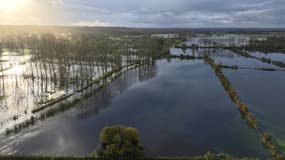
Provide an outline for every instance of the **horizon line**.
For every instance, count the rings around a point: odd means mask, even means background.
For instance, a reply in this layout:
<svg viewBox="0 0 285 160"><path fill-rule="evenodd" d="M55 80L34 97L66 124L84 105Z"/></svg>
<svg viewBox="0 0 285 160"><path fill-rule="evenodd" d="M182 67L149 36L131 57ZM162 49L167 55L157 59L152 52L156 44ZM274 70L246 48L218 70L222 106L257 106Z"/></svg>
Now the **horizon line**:
<svg viewBox="0 0 285 160"><path fill-rule="evenodd" d="M61 27L78 28L115 28L122 28L139 29L285 29L285 27L204 27L206 26L200 27L144 27L126 26L99 26L77 25L31 25L20 25L0 24L0 27Z"/></svg>

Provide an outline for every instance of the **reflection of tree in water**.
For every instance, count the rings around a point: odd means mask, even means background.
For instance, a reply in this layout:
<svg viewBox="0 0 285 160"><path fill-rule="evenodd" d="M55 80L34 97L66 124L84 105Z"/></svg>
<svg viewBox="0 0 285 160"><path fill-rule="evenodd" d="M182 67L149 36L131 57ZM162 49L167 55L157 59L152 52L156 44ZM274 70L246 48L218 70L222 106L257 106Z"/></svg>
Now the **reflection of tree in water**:
<svg viewBox="0 0 285 160"><path fill-rule="evenodd" d="M157 74L157 66L155 62L156 61L152 61L152 62L149 63L151 64L146 64L139 68L138 73L139 82L140 81L145 81L150 79L156 76Z"/></svg>
<svg viewBox="0 0 285 160"><path fill-rule="evenodd" d="M4 96L5 94L5 81L3 72L2 72L4 67L3 66L2 59L0 59L0 65L1 63L0 69L1 73L0 78L0 96ZM0 57L2 57L2 51L3 53L2 49L2 45L3 46L0 40Z"/></svg>
<svg viewBox="0 0 285 160"><path fill-rule="evenodd" d="M51 101L49 97L58 93L68 95L79 92L95 84L99 78L109 74L108 72L127 66L131 66L139 61L144 61L154 56L160 55L165 48L166 40L160 39L153 39L149 36L135 37L128 37L118 36L117 40L106 36L82 35L79 34L62 37L58 35L47 33L42 34L24 34L19 36L12 34L0 38L0 54L3 48L16 63L11 66L3 66L2 62L0 66L1 71L0 76L0 96L6 95L11 96L0 103L0 123L4 122L14 124L20 123L26 119L30 119L34 115L33 110L41 108ZM16 66L25 71L15 75L12 73ZM18 61L15 59L29 55L29 58ZM6 71L2 73L2 68L11 68ZM0 130L6 127L1 126ZM138 64L144 66L146 64ZM120 91L124 90L121 87Z"/></svg>
<svg viewBox="0 0 285 160"><path fill-rule="evenodd" d="M112 96L111 95L111 89L108 87L100 91L98 94L87 100L88 102L80 105L90 105L89 106L85 108L80 108L81 112L77 115L79 119L87 119L99 113L99 111L105 108L110 105ZM91 105L88 104L91 103L93 104Z"/></svg>
<svg viewBox="0 0 285 160"><path fill-rule="evenodd" d="M42 108L46 109L45 106L63 97L80 93L84 90L95 85L109 85L98 78L109 77L110 71L117 71L118 68L125 68L132 67L134 64L142 66L140 70L142 76L136 76L141 80L149 76L146 74L147 68L143 61L148 60L159 55L168 48L171 43L164 39L154 39L147 35L144 36L126 37L119 35L115 38L108 36L98 36L90 34L73 34L63 36L49 33L10 34L0 37L0 55L2 60L2 50L5 49L4 55L11 59L6 62L0 62L0 96L7 95L10 97L0 102L0 122L2 130L7 128L6 125L11 126L24 123L38 116L34 111ZM104 106L109 93L108 89L101 92L102 97L97 99L98 106ZM117 89L121 92L130 84L120 84ZM21 69L21 73L12 73L16 69ZM53 105L48 108L54 108L58 105ZM51 115L56 113L48 110ZM58 98L49 98L54 96Z"/></svg>
<svg viewBox="0 0 285 160"><path fill-rule="evenodd" d="M235 58L236 56L234 53L229 50L222 49L218 49L214 51L216 52L213 53L213 57L218 57L231 58Z"/></svg>
<svg viewBox="0 0 285 160"><path fill-rule="evenodd" d="M230 58L234 58L235 56L235 54L229 50L221 49L205 48L201 48L203 49L198 49L196 52L197 55L201 57L205 56L206 55L210 55L212 57L219 57Z"/></svg>
<svg viewBox="0 0 285 160"><path fill-rule="evenodd" d="M81 112L78 114L78 118L81 119L87 119L95 115L96 115L102 110L109 106L110 106L113 97L119 95L117 94L122 94L122 93L138 83L141 82L148 80L156 76L157 74L157 67L155 61L154 61L150 63L143 64L137 69L129 72L118 79L111 83L109 87L105 88L99 92L99 93L94 96L90 98L86 104L82 104L87 106L89 107L84 107L80 108Z"/></svg>

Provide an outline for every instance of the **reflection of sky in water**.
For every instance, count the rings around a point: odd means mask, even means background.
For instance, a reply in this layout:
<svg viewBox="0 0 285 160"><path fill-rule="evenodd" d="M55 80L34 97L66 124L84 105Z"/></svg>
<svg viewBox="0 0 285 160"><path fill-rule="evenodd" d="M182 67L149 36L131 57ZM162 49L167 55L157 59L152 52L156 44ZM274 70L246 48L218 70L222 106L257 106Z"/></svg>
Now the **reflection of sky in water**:
<svg viewBox="0 0 285 160"><path fill-rule="evenodd" d="M0 79L0 95L4 95L8 97L0 102L0 133L6 128L12 125L9 121L12 121L13 116L24 115L27 117L31 116L27 112L32 105L33 107L33 99L31 90L29 90L29 85L25 81L22 76L22 75L26 73L29 67L28 63L31 58L31 55L17 55L16 53L12 53L4 52L0 59L5 61L0 63L0 69L4 69L0 73L1 78ZM19 116L18 122L22 120Z"/></svg>
<svg viewBox="0 0 285 160"><path fill-rule="evenodd" d="M22 122L27 119L29 119L32 114L31 111L42 104L48 101L48 97L52 94L57 94L57 92L63 92L62 89L68 92L72 92L74 88L74 85L69 84L67 88L65 83L63 87L56 81L51 81L51 74L54 75L51 70L54 70L58 78L60 73L58 70L60 69L59 64L55 62L54 69L52 69L51 65L46 61L35 60L31 60L31 55L19 55L16 53L11 53L5 52L0 58L5 61L0 62L0 70L4 69L0 74L0 96L7 96L7 98L0 101L0 132L2 132L9 128L13 127L14 124ZM69 78L74 77L79 73L80 67L78 64L73 64L70 68ZM96 79L98 76L102 75L102 67L93 66L93 71L92 80ZM108 72L112 68L107 67ZM85 67L84 63L81 67ZM91 72L90 70L87 71Z"/></svg>
<svg viewBox="0 0 285 160"><path fill-rule="evenodd" d="M224 65L236 65L240 67L244 67L261 68L275 68L280 69L279 67L274 65L265 63L255 59L250 58L246 58L242 56L240 56L236 54L231 51L227 50L220 50L211 55L211 57L215 60L216 64L222 63ZM226 55L233 55L231 56L217 56L220 54L225 54L226 52Z"/></svg>
<svg viewBox="0 0 285 160"><path fill-rule="evenodd" d="M12 68L5 71L3 71L4 75L19 75L24 74L27 69L27 66L23 65L16 65L12 67Z"/></svg>
<svg viewBox="0 0 285 160"><path fill-rule="evenodd" d="M279 67L274 65L265 63L255 59L250 58L246 58L242 56L238 55L231 51L230 50L220 49L203 48L192 50L194 49L187 49L183 51L182 49L176 48L171 48L169 52L173 55L178 55L178 56L183 54L185 55L189 55L197 57L202 57L206 55L209 55L215 60L216 64L220 64L232 66L230 65L236 65L240 67L261 68L271 68L280 69ZM271 58L274 60L283 61L283 59L285 64L285 54L279 53L265 54L258 52L254 53L250 53L255 56L260 58L264 57Z"/></svg>
<svg viewBox="0 0 285 160"><path fill-rule="evenodd" d="M267 54L262 52L258 52L259 51L255 52L250 52L250 54L257 57L262 58L262 57L269 58L276 61L280 61L284 63L285 63L285 54L283 53L277 53L271 52L273 53L267 53Z"/></svg>
<svg viewBox="0 0 285 160"><path fill-rule="evenodd" d="M255 116L259 121L259 122L264 128L264 129L277 138L281 138L285 142L285 115L284 117L285 110L285 106L284 108L285 101L284 97L285 93L285 86L284 84L285 80L285 76L284 72L271 72L243 70L234 71L228 70L224 70L224 72L229 79L233 86L239 94L241 100L249 105L249 109L253 112Z"/></svg>
<svg viewBox="0 0 285 160"><path fill-rule="evenodd" d="M25 62L31 59L31 56L29 55L16 55L12 56L8 55L3 55L5 56L0 56L0 60L1 66L3 69L6 69L15 65L17 65L23 62Z"/></svg>
<svg viewBox="0 0 285 160"><path fill-rule="evenodd" d="M111 85L109 89L83 103L81 107L75 108L50 120L43 122L44 128L39 129L39 133L31 137L24 139L19 143L10 146L10 150L28 154L46 153L65 154L88 154L95 150L99 143L99 132L104 126L109 125L120 124L132 126L138 128L141 134L141 139L148 155L177 156L182 156L202 154L210 150L217 152L224 152L239 156L259 156L263 157L267 155L264 150L256 133L241 120L239 112L237 108L232 102L216 77L213 70L202 61L186 61L173 60L169 63L164 60L157 62L157 74L150 74L155 77L139 83L136 71L130 73Z"/></svg>

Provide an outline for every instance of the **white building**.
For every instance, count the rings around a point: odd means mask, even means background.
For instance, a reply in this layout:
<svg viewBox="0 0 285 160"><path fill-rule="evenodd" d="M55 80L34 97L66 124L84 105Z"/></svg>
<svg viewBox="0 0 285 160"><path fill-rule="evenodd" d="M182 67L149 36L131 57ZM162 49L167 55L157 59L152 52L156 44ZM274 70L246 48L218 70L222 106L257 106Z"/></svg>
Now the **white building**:
<svg viewBox="0 0 285 160"><path fill-rule="evenodd" d="M179 38L179 35L177 34L152 34L151 37L154 38L163 38L167 39L174 38Z"/></svg>

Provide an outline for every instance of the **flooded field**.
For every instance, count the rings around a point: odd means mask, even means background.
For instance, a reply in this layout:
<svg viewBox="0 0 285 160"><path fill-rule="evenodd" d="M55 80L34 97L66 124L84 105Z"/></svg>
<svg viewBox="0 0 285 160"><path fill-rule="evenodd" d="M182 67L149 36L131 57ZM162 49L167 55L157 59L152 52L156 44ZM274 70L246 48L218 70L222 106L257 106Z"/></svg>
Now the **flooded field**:
<svg viewBox="0 0 285 160"><path fill-rule="evenodd" d="M285 60L285 54L281 52L266 53L244 49L216 47L220 46L233 46L232 42L238 47L247 45L249 41L248 37L238 37L234 40L230 34L226 39L232 39L229 43L223 45L224 38L211 37L210 40L199 40L198 43L211 43L199 47L173 48L173 42L168 42L157 39L137 38L124 40L120 37L118 41L102 39L96 40L97 46L88 45L89 39L75 43L73 39L69 41L65 40L57 42L64 45L63 49L55 44L44 37L39 41L39 46L49 42L49 46L43 49L29 47L28 53L12 52L6 51L1 53L0 92L0 153L5 155L22 154L34 155L39 154L72 155L87 155L95 151L99 144L99 133L102 128L109 125L125 125L137 128L140 132L141 141L144 147L146 155L153 156L192 156L201 155L209 151L217 153L225 153L240 157L254 157L264 159L285 154L285 131L284 106L285 102L282 97L285 93L285 74L283 64ZM212 44L216 46L211 48Z"/></svg>
<svg viewBox="0 0 285 160"><path fill-rule="evenodd" d="M241 99L248 104L250 109L257 119L262 129L272 134L272 135L276 141L284 151L285 130L284 129L285 125L284 121L284 105L285 101L282 97L284 94L284 83L285 77L284 72L280 71L270 72L263 71L245 70L234 71L226 70L225 73L231 82L233 86L239 94Z"/></svg>
<svg viewBox="0 0 285 160"><path fill-rule="evenodd" d="M277 52L273 52L267 53L261 52L255 51L257 52L250 52L251 55L261 58L263 57L273 59L271 60L276 60L281 61L285 63L285 60L284 53Z"/></svg>
<svg viewBox="0 0 285 160"><path fill-rule="evenodd" d="M268 156L254 131L249 128L241 118L237 109L227 96L211 68L201 60L189 61L171 60L171 63L164 60L160 60L141 77L139 70L132 71L114 82L111 86L104 90L98 95L87 100L77 108L63 114L36 127L29 131L24 131L22 137L28 137L23 139L17 139L17 141L2 148L9 153L24 153L31 154L35 153L64 154L87 154L93 151L100 142L92 137L98 137L100 129L106 125L121 124L137 127L141 132L142 136L142 141L148 154L153 155L176 156L197 155L203 154L209 150L229 153L239 156L263 157ZM235 153L237 146L240 151L240 155ZM36 149L32 146L40 146L43 146ZM174 150L172 145L178 145ZM200 103L202 102L212 102L210 103Z"/></svg>

